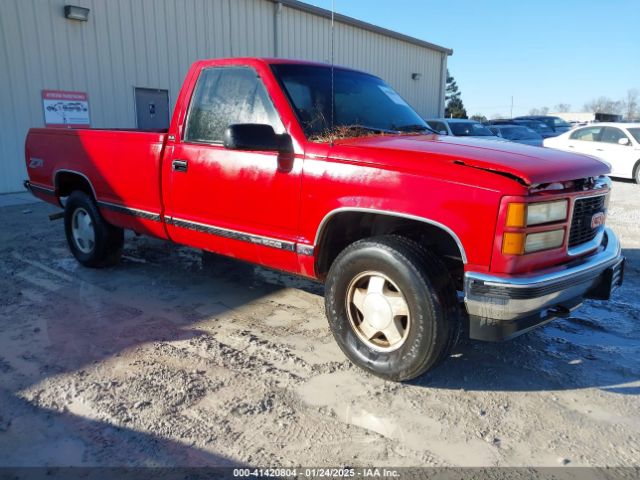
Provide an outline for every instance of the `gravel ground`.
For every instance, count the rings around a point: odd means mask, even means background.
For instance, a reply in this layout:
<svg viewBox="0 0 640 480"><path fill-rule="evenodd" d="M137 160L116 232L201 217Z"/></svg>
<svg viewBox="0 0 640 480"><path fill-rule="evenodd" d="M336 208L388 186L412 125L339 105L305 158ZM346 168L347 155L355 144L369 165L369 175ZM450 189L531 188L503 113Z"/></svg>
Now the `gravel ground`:
<svg viewBox="0 0 640 480"><path fill-rule="evenodd" d="M556 466L561 465L638 466L640 457L640 186L616 181L608 223L619 233L628 261L626 282L609 303L588 302L571 316L504 344L462 343L442 367L408 384L388 383L363 373L348 362L332 340L323 311L322 286L271 271L147 238L129 237L121 265L96 271L79 267L67 250L61 222L50 223L46 216L57 209L41 203L0 208L0 455L0 466L189 466L250 464L278 466L300 465L407 466Z"/></svg>

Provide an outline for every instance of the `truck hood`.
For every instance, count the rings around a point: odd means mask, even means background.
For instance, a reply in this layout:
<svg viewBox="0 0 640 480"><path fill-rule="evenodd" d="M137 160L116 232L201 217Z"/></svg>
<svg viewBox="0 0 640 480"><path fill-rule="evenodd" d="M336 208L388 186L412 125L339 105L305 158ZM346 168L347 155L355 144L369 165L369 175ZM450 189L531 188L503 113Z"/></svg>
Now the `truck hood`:
<svg viewBox="0 0 640 480"><path fill-rule="evenodd" d="M341 140L335 143L337 147L343 147L342 152L347 155L352 151L359 158L363 159L367 156L364 151L356 153L359 149L387 151L388 155L374 156L388 160L399 154L410 152L422 160L446 162L491 171L511 177L527 185L532 185L606 175L611 169L604 163L592 157L546 148L535 147L511 142L500 142L461 137L430 135L392 135L363 137Z"/></svg>

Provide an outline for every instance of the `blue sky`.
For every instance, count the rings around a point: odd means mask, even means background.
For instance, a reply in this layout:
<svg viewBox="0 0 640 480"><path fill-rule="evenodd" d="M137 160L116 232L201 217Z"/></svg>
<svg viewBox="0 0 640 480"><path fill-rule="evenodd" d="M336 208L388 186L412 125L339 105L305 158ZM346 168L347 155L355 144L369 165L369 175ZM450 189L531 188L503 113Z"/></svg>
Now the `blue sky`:
<svg viewBox="0 0 640 480"><path fill-rule="evenodd" d="M335 0L336 11L343 14L453 49L448 65L460 88L468 114L482 113L489 117L496 114L509 115L512 95L514 99L514 115L526 114L531 109L546 106L552 109L557 103L570 103L573 111L581 111L584 104L595 97L604 96L620 101L632 87L640 90L640 0L348 0ZM330 10L332 0L306 0L312 4Z"/></svg>

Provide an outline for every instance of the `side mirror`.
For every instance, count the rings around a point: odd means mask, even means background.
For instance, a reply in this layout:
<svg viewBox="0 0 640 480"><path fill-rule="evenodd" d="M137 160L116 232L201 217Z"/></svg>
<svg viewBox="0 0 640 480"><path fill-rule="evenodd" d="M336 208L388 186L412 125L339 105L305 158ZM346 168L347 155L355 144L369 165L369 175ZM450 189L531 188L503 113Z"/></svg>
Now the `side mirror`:
<svg viewBox="0 0 640 480"><path fill-rule="evenodd" d="M629 139L626 137L622 137L624 138L620 138L617 143L621 145L629 145L630 143Z"/></svg>
<svg viewBox="0 0 640 480"><path fill-rule="evenodd" d="M265 124L232 124L224 131L223 144L226 149L239 150L270 151L285 153L293 152L291 137L287 134L277 135L272 126Z"/></svg>
<svg viewBox="0 0 640 480"><path fill-rule="evenodd" d="M438 132L440 133L438 134L443 135L448 135L448 132L446 130L442 130Z"/></svg>

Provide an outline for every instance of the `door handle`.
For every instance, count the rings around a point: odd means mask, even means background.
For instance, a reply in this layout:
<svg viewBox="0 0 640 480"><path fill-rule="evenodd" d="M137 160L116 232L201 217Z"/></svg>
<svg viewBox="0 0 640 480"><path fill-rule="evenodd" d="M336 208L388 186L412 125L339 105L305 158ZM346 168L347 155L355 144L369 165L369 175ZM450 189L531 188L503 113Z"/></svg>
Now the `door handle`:
<svg viewBox="0 0 640 480"><path fill-rule="evenodd" d="M572 145L568 145L569 148L574 148L576 147Z"/></svg>
<svg viewBox="0 0 640 480"><path fill-rule="evenodd" d="M177 159L172 161L172 167L173 171L186 173L188 169L188 161L186 160L181 160Z"/></svg>
<svg viewBox="0 0 640 480"><path fill-rule="evenodd" d="M598 149L600 148L596 149L598 151L603 151L603 149Z"/></svg>

